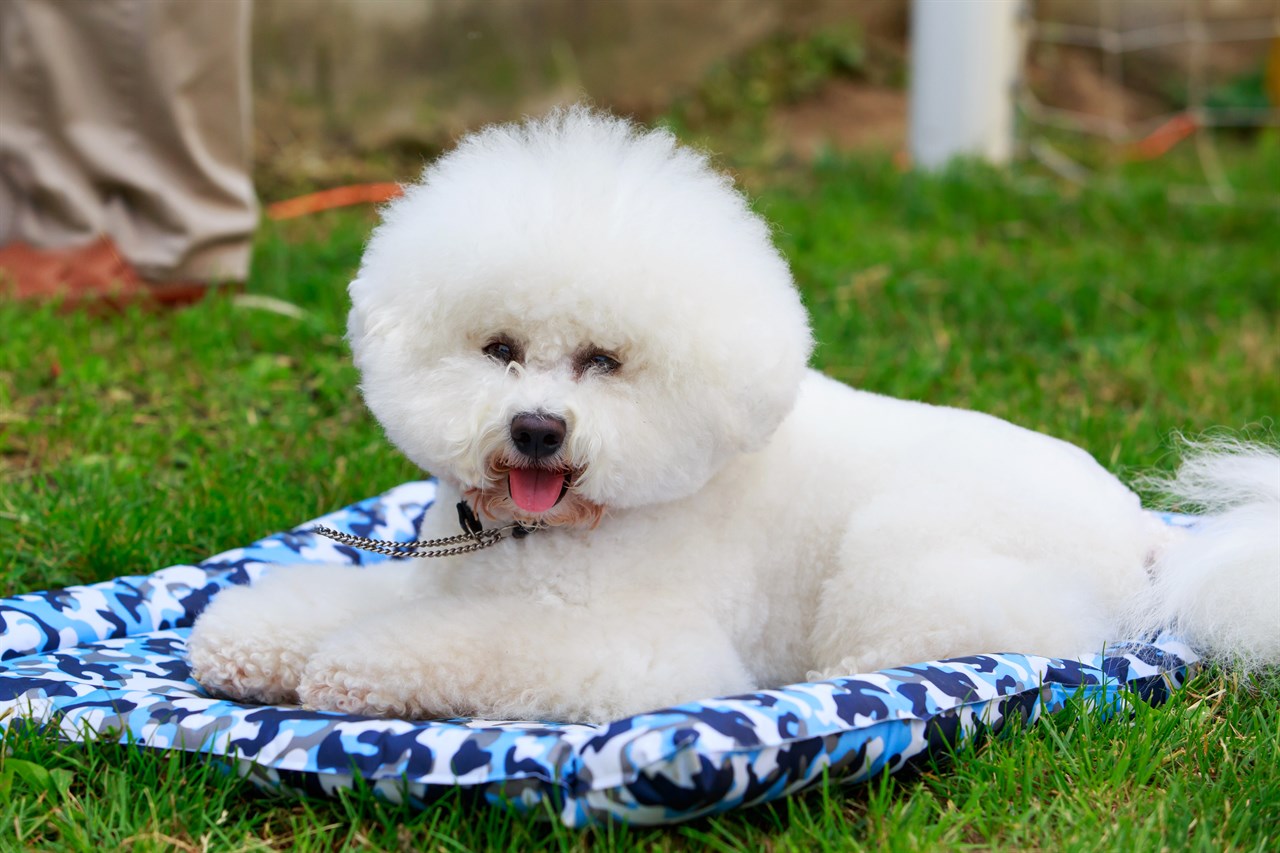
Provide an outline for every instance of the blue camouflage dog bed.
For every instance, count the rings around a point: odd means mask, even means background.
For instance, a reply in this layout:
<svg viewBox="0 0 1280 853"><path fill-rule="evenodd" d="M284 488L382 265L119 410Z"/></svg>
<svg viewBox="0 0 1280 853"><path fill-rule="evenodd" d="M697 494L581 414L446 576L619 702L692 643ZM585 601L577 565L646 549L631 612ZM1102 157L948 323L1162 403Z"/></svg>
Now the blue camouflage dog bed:
<svg viewBox="0 0 1280 853"><path fill-rule="evenodd" d="M388 799L426 803L459 787L476 790L490 802L523 810L551 808L571 827L616 818L639 824L669 823L783 797L823 778L856 782L938 753L981 730L999 730L1007 720L1030 721L1061 708L1073 694L1112 709L1128 694L1155 703L1180 686L1196 667L1196 655L1172 638L1125 644L1077 662L1017 654L978 655L680 705L599 726L469 720L414 722L243 704L213 698L193 681L184 658L184 642L194 617L227 585L250 583L273 564L340 563L372 565L389 558L334 543L308 531L317 523L376 539L414 540L422 514L435 495L432 481L408 483L296 529L190 566L176 566L148 575L0 599L0 728L24 721L55 726L70 741L96 736L157 748L200 752L226 759L259 785L325 795L354 785L358 776Z"/></svg>

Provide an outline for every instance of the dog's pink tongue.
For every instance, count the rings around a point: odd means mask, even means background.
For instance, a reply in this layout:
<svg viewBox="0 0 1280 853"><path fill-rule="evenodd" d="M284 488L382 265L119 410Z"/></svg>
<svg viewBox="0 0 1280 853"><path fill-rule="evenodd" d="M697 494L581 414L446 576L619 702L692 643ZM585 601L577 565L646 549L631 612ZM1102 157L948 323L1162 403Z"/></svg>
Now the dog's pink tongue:
<svg viewBox="0 0 1280 853"><path fill-rule="evenodd" d="M519 508L532 513L540 513L550 509L557 503L563 490L565 478L565 473L531 468L512 468L508 475L510 495Z"/></svg>

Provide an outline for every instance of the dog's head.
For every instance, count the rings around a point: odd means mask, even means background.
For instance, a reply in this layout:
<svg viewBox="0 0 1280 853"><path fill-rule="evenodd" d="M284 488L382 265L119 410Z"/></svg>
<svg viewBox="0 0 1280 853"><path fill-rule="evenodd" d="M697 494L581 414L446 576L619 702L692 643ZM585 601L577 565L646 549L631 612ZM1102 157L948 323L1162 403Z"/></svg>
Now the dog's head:
<svg viewBox="0 0 1280 853"><path fill-rule="evenodd" d="M352 283L349 334L366 401L395 444L423 469L457 482L480 511L493 519L593 525L605 511L691 496L735 456L760 448L791 409L811 345L807 320L786 264L772 244L768 229L728 179L664 131L643 131L625 121L576 107L535 122L493 127L469 137L427 169L421 181L388 207Z"/></svg>

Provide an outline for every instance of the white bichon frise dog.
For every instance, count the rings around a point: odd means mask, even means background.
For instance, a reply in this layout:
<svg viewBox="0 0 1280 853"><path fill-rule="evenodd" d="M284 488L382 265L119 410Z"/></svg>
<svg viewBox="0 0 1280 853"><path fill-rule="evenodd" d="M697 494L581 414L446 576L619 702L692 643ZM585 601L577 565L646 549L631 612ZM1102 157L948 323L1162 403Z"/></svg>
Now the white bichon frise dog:
<svg viewBox="0 0 1280 853"><path fill-rule="evenodd" d="M224 590L196 623L188 648L196 676L211 691L237 698L377 715L601 721L685 701L949 656L1006 650L1061 656L1097 651L1125 631L1173 624L1208 652L1254 664L1280 661L1280 459L1252 447L1191 460L1182 477L1220 518L1193 535L1172 530L1142 510L1137 497L1078 448L983 414L892 399L852 389L805 368L812 344L806 313L766 225L727 178L665 131L643 131L625 121L579 107L523 124L493 127L467 138L387 209L352 284L349 335L367 403L397 447L439 479L439 497L424 520L423 539L459 534L456 504L464 501L490 530L520 523L535 530L474 552L435 560L402 560L372 568L277 568L253 587Z"/></svg>

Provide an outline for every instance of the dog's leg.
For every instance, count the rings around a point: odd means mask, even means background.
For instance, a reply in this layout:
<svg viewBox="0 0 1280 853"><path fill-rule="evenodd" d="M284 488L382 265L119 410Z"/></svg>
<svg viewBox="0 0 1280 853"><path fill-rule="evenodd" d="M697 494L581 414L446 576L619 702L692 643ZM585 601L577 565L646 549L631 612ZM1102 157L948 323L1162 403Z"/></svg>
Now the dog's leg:
<svg viewBox="0 0 1280 853"><path fill-rule="evenodd" d="M826 582L811 633L814 667L809 677L825 678L948 657L997 652L1017 652L1049 656L1070 656L1099 652L1114 632L1122 606L1147 582L1143 565L1142 516L1136 518L1132 534L1118 523L1113 531L1075 526L1070 518L1050 519L1054 524L993 524L982 510L969 511L959 500L932 507L927 499L912 495L868 507L849 527L841 547L839 570Z"/></svg>
<svg viewBox="0 0 1280 853"><path fill-rule="evenodd" d="M562 604L500 599L445 607L417 601L390 613L362 621L328 640L307 665L298 693L306 706L357 713L414 718L469 716L497 719L527 719L600 722L707 696L744 692L752 687L752 679L727 638L706 615L689 608L684 612L646 612L634 606L584 608Z"/></svg>
<svg viewBox="0 0 1280 853"><path fill-rule="evenodd" d="M876 572L866 563L859 572L841 572L826 589L812 633L815 668L807 677L823 679L938 659L982 653L1013 652L1059 656L1101 651L1107 632L1100 607L1092 606L1073 584L1055 585L1052 573L992 551L956 548L928 554L903 553L889 571ZM885 579L879 582L866 583L867 569Z"/></svg>
<svg viewBox="0 0 1280 853"><path fill-rule="evenodd" d="M197 619L186 648L195 680L212 693L230 698L269 703L296 703L297 688L305 663L320 642L354 620L393 607L402 600L410 567L399 563L364 569L350 566L284 566L274 569L254 585L233 587L222 591Z"/></svg>

